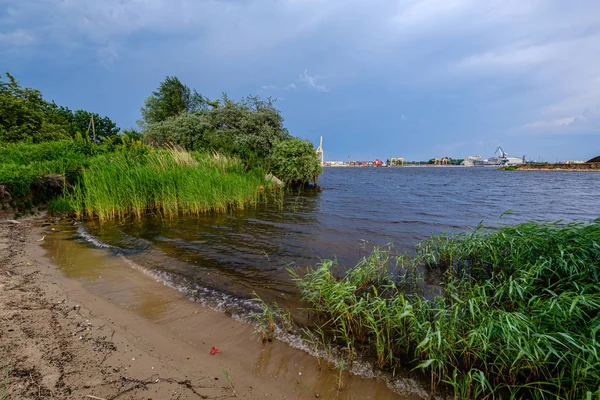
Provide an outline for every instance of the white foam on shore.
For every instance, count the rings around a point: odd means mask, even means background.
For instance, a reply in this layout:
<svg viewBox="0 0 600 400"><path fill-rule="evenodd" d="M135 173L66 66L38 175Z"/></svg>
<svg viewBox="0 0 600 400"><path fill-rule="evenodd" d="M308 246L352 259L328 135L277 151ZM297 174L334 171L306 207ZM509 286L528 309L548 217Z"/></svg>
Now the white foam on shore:
<svg viewBox="0 0 600 400"><path fill-rule="evenodd" d="M80 226L77 230L77 234L83 239L97 247L102 248L113 248L113 246L107 244L101 241L90 233L88 229L82 226Z"/></svg>

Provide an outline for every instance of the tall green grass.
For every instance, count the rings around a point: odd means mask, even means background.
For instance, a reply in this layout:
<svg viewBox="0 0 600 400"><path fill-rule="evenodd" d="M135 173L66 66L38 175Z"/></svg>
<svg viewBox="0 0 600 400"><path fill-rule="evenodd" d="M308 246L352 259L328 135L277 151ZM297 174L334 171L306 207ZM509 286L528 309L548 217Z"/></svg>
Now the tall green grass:
<svg viewBox="0 0 600 400"><path fill-rule="evenodd" d="M145 214L152 213L171 218L180 214L199 214L211 211L224 211L230 208L241 208L258 201L267 183L264 178L265 174L261 168L246 172L243 164L240 160L216 154L209 155L205 154L190 153L177 149L168 149L139 154L131 152L119 152L94 158L83 172L80 184L76 186L71 198L71 204L78 217L98 218L101 222L129 217L140 218Z"/></svg>
<svg viewBox="0 0 600 400"><path fill-rule="evenodd" d="M300 275L292 270L294 278L302 290L302 296L326 322L324 326L335 342L348 348L349 357L357 350L372 354L381 368L393 370L408 367L427 374L434 394L440 384L451 389L456 399L518 398L529 399L597 399L600 394L600 221L590 224L526 223L490 231L479 228L473 232L454 235L434 236L418 245L416 257L395 257L389 248L377 248L339 280L332 271L335 262L326 261ZM425 286L419 269L442 275L438 295L431 295Z"/></svg>

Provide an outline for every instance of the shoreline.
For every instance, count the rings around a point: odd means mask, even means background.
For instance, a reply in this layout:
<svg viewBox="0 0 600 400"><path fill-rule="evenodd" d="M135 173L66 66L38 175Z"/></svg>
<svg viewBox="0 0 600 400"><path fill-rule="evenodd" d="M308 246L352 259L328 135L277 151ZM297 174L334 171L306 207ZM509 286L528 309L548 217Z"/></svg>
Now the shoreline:
<svg viewBox="0 0 600 400"><path fill-rule="evenodd" d="M0 220L0 316L3 322L0 332L0 396L5 395L7 399L84 398L117 399L186 399L238 397L248 399L295 399L324 398L351 399L360 397L383 399L415 399L415 396L400 396L391 392L382 381L343 374L346 387L338 390L336 383L339 373L328 367L322 367L316 358L278 341L264 344L258 342L251 326L192 302L178 292L123 264L107 265L106 252L97 249L79 259L82 251L67 248L76 245L75 241L56 238L44 216L26 218L15 223ZM213 345L223 352L213 355L209 354Z"/></svg>
<svg viewBox="0 0 600 400"><path fill-rule="evenodd" d="M543 171L554 172L552 171L559 172L589 172L593 173L596 172L600 172L600 169L578 169L558 168L517 168L516 171Z"/></svg>

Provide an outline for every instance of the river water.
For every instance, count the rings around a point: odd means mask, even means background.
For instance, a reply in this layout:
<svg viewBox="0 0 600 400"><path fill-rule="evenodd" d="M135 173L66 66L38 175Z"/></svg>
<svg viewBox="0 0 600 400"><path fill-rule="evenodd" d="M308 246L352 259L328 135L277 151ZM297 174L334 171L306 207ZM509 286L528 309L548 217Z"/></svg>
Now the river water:
<svg viewBox="0 0 600 400"><path fill-rule="evenodd" d="M269 300L275 300L293 307L297 301L297 293L287 271L286 266L313 266L322 259L337 259L342 269L353 266L371 244L382 245L392 243L398 251L410 253L418 241L444 231L463 231L482 222L487 226L533 220L540 221L577 221L588 222L600 217L600 175L592 173L533 171L499 171L493 168L426 167L420 168L327 168L320 180L321 191L312 190L288 193L282 202L271 202L239 211L166 221L155 217L136 222L81 227L77 234L95 245L108 246L116 252L127 255L134 262L156 273L176 287L199 289L195 293L204 300L227 307L256 293Z"/></svg>

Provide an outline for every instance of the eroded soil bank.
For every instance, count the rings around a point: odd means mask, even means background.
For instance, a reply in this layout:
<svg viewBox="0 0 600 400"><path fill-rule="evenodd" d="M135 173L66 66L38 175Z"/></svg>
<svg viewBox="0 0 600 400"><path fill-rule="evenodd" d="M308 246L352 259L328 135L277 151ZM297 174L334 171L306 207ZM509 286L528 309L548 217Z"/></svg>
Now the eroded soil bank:
<svg viewBox="0 0 600 400"><path fill-rule="evenodd" d="M176 291L161 284L127 264L126 260L111 256L100 249L82 249L82 244L58 237L44 217L34 217L16 222L0 221L0 399L203 399L236 397L248 399L416 399L415 395L398 396L377 380L341 374L336 370L305 353L280 342L261 344L254 335L252 327L190 301ZM209 355L213 345L222 352Z"/></svg>

